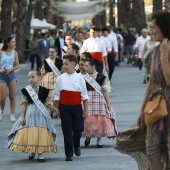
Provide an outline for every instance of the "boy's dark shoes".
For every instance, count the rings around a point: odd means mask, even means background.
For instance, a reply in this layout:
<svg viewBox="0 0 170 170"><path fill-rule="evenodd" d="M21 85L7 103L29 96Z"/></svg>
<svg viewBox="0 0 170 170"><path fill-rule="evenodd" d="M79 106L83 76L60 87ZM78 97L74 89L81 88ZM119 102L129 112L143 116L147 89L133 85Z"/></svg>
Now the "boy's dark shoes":
<svg viewBox="0 0 170 170"><path fill-rule="evenodd" d="M104 146L102 145L97 144L97 148L102 148Z"/></svg>
<svg viewBox="0 0 170 170"><path fill-rule="evenodd" d="M33 160L35 156L35 153L31 153L29 156L29 160Z"/></svg>
<svg viewBox="0 0 170 170"><path fill-rule="evenodd" d="M80 156L81 155L81 151L79 146L78 148L74 148L74 152L76 156Z"/></svg>
<svg viewBox="0 0 170 170"><path fill-rule="evenodd" d="M84 146L89 146L90 142L91 141L87 141L85 140L84 144L86 145Z"/></svg>
<svg viewBox="0 0 170 170"><path fill-rule="evenodd" d="M44 159L38 159L39 162L46 162L46 160Z"/></svg>
<svg viewBox="0 0 170 170"><path fill-rule="evenodd" d="M65 160L66 161L72 161L72 157L67 156Z"/></svg>

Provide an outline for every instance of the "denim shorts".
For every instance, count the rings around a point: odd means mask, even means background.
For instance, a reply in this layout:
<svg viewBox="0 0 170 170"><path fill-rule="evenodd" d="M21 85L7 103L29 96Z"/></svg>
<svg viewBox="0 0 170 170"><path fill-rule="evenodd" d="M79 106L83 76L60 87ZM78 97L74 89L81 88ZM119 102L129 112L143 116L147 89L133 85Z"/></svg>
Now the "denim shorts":
<svg viewBox="0 0 170 170"><path fill-rule="evenodd" d="M16 76L14 71L10 72L10 73L6 75L2 73L0 73L0 83L3 83L8 84L6 83L17 81Z"/></svg>
<svg viewBox="0 0 170 170"><path fill-rule="evenodd" d="M133 45L126 45L125 47L125 51L127 55L132 55L134 51L134 49Z"/></svg>

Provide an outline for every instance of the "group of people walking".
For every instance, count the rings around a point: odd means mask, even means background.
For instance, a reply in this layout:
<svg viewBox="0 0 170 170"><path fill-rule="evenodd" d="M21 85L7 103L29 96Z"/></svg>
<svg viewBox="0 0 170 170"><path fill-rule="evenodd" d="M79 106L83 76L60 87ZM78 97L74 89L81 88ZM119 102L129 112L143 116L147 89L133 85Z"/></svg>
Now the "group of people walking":
<svg viewBox="0 0 170 170"><path fill-rule="evenodd" d="M2 119L3 112L5 105L6 89L8 85L10 93L11 121L15 123L8 137L8 148L17 152L24 152L29 153L29 159L32 160L38 153L38 161L45 162L43 155L46 152L57 152L56 139L56 131L51 119L50 113L61 119L61 123L64 139L64 144L66 161L72 161L74 152L76 156L81 156L80 141L81 137L85 137L84 145L89 146L92 137L97 137L96 148L103 148L101 137L115 138L117 136L115 147L117 150L130 155L137 161L140 170L162 170L170 169L169 152L169 95L170 73L170 62L169 64L170 46L169 42L170 36L170 12L160 12L152 15L152 31L151 40L147 41L143 43L142 37L136 41L136 48L135 55L142 55L138 59L138 63L139 69L142 69L142 60L146 60L143 71L145 74L149 69L149 75L144 80L148 78L148 84L136 126L117 134L115 113L111 105L108 93L110 86L110 82L118 56L119 48L118 50L117 38L112 35L109 29L105 27L101 30L95 26L90 27L90 37L79 44L73 43L71 35L67 36L66 44L59 48L55 46L50 46L48 53L48 57L45 56L40 71L32 69L28 74L29 85L21 90L23 97L21 103L21 114L18 120L15 121L14 113L15 111L15 101L16 77L14 72L19 66L18 56L15 50L15 37L9 37L4 43L0 56L0 98L1 104L0 119ZM159 91L165 100L168 112L167 116L157 121L151 125L145 125L145 115L144 110L147 102L153 100L154 95ZM126 44L127 51L129 51L128 62L130 62L131 56L131 47ZM135 40L129 34L125 39ZM64 44L59 37L58 44ZM143 29L142 35L146 34L146 29ZM42 41L43 45L46 46L46 42ZM144 46L143 52L139 49ZM60 57L56 57L59 52ZM101 31L103 36L101 37Z"/></svg>
<svg viewBox="0 0 170 170"><path fill-rule="evenodd" d="M69 40L72 38L68 36L67 46L67 51L63 51L62 59L57 56L58 50L56 46L51 46L49 49L49 55L42 63L40 71L32 69L29 71L28 76L29 85L21 90L23 97L21 103L21 114L18 120L10 120L15 123L8 137L7 147L16 152L24 152L29 153L29 158L30 160L34 159L36 154L38 154L38 162L46 162L42 153L57 152L56 139L56 131L51 119L50 113L55 116L61 119L61 124L64 138L64 142L66 161L72 161L73 153L77 156L81 156L80 143L81 137L85 137L85 146L90 145L91 138L95 137L97 138L96 145L97 148L102 148L103 146L101 138L105 136L109 138L115 138L117 134L116 126L115 113L110 102L108 92L108 87L110 87L110 82L108 78L102 74L104 69L105 69L103 57L107 56L105 44L97 38L97 31L99 31L95 25L90 30L91 38L88 38L92 44L93 48L84 46L85 41L79 54L79 46ZM8 77L4 72L7 65L7 59L5 59L6 63L1 67L2 69L1 75ZM14 60L16 56L14 58L10 63L13 70L15 69L15 65ZM15 45L11 51L14 52ZM9 49L10 43L7 43ZM4 84L8 85L9 81ZM1 51L6 54L6 51Z"/></svg>

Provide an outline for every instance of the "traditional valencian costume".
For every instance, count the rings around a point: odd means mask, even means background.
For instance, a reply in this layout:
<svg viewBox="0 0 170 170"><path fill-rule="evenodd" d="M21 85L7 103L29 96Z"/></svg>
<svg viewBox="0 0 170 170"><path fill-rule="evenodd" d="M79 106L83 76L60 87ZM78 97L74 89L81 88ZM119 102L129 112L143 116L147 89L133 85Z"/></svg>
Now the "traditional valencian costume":
<svg viewBox="0 0 170 170"><path fill-rule="evenodd" d="M50 59L50 57L45 60L44 59L43 65L41 69L41 74L44 74L43 78L40 85L48 89L50 89L50 93L51 92L49 97L50 97L51 102L53 102L55 86L56 85L56 81L57 77L62 73L60 73L63 63L62 65L62 60L58 58L52 59Z"/></svg>
<svg viewBox="0 0 170 170"><path fill-rule="evenodd" d="M74 151L78 149L80 147L80 143L81 133L84 129L84 121L82 116L83 112L81 101L89 99L88 98L85 81L80 74L79 76L79 74L75 72L72 74L65 73L58 77L56 84L55 92L54 96L54 100L59 101L59 107L62 125L62 129L64 137L64 141L65 149L66 160L70 159L71 161L73 154L73 148L74 146ZM81 155L76 155L79 156Z"/></svg>
<svg viewBox="0 0 170 170"><path fill-rule="evenodd" d="M105 82L106 77L102 75L101 75L97 72L93 73L95 74L89 74L83 75L86 81L86 85L87 87L89 100L88 101L88 116L86 120L85 118L84 131L82 134L83 137L103 137L107 136L109 138L113 138L116 136L117 132L116 130L115 113L112 107L110 111L109 112L106 101L102 93L102 90L107 90L106 80Z"/></svg>
<svg viewBox="0 0 170 170"><path fill-rule="evenodd" d="M54 127L48 110L45 105L46 105L50 104L48 100L47 99L49 91L49 90L45 88L40 86L32 87L30 85L21 90L23 94L23 100L21 101L21 105L25 103L27 104L26 108L25 117L25 125L20 124L20 121L21 117L19 117L19 118L15 124L8 137L8 147L12 150L16 152L36 153L55 152L57 151L56 144L55 145L56 137L56 131Z"/></svg>

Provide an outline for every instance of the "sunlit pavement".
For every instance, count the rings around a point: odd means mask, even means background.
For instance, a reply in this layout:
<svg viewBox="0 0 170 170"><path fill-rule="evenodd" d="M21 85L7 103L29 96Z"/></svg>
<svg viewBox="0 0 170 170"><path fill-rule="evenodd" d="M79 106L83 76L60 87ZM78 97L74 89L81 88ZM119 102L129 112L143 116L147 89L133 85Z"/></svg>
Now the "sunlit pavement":
<svg viewBox="0 0 170 170"><path fill-rule="evenodd" d="M37 161L37 155L33 161L28 160L28 154L22 153L15 153L10 150L5 148L5 143L9 132L12 127L12 123L10 121L10 109L9 100L7 96L7 100L5 109L3 119L0 123L0 170L17 170L21 169L28 170L138 170L137 165L135 161L130 157L126 155L120 153L113 148L116 141L103 138L102 142L104 147L100 149L96 147L96 139L94 138L92 139L89 147L84 147L84 139L81 139L81 149L82 155L79 157L74 156L72 162L66 162L65 159L63 139L61 128L61 124L59 119L53 119L54 124L57 131L57 135L58 153L44 154L46 161L45 163L41 163ZM112 82L114 90L114 93L110 93L111 102L116 112L117 116L117 121L118 131L125 129L135 124L140 108L143 99L146 86L142 84L142 80L141 73L137 67L133 67L124 62L118 67L116 67L113 77ZM20 69L17 73L16 72L18 80L16 98L16 116L20 111L20 106L19 104L22 96L20 90L28 84L27 75L30 68L30 63L22 65Z"/></svg>

